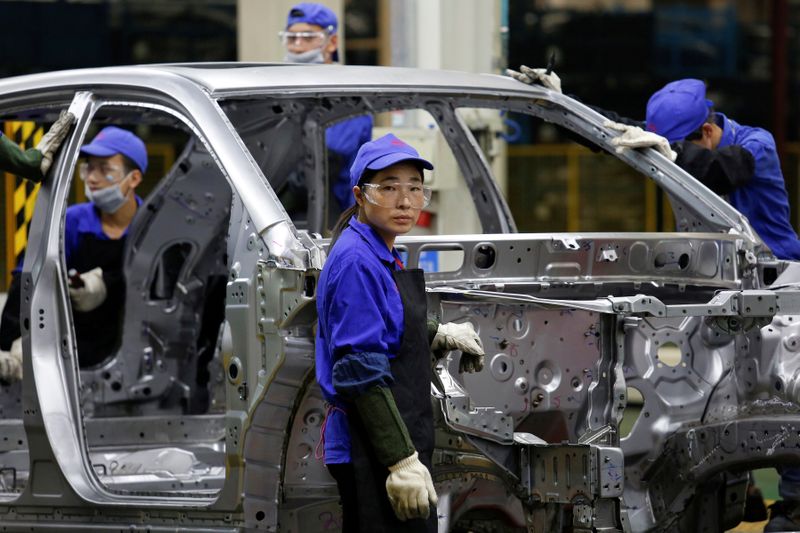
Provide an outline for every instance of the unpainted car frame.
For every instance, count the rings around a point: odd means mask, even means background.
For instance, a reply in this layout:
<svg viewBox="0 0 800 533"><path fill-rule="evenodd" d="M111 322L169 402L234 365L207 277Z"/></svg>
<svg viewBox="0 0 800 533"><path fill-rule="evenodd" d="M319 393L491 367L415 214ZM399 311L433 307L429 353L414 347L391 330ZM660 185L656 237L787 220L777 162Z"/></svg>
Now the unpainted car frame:
<svg viewBox="0 0 800 533"><path fill-rule="evenodd" d="M326 217L324 126L354 115L408 108L425 108L435 119L458 162L486 234L405 237L398 240L412 266L426 250L461 250L464 262L456 270L426 274L430 309L446 321L472 321L487 348L487 368L477 375L457 375L458 353L438 364L431 387L438 425L434 475L440 497L440 531L459 525L540 531L716 531L741 519L746 469L799 462L800 295L795 286L797 264L776 260L738 211L655 151L625 151L617 156L667 193L676 217L676 233L519 234L473 134L455 109L475 106L527 113L572 130L610 152L613 133L602 126L603 117L566 96L498 76L404 69L233 64L126 67L52 73L0 80L0 110L4 116L48 121L67 105L78 118L39 194L22 275L24 369L21 420L4 420L0 459L7 468L14 452L28 448L29 476L23 489L0 495L0 523L4 530L317 531L337 529L336 486L314 456L325 406L313 377L314 288L328 242L317 235ZM113 401L156 406L138 411L140 418L90 416L109 396L84 393L107 387L108 376L78 368L60 237L72 172L94 111L106 104L157 110L176 119L199 140L181 156L219 166L231 191L215 191L208 201L213 239L192 244L199 250L218 250L195 261L181 276L222 271L226 278L224 319L214 359L220 368L225 408L217 415L163 411L142 394L141 377L122 378ZM115 484L94 466L88 447L101 444L112 450L183 444L224 454L224 472L216 491L204 490L199 476L169 488L156 484ZM302 135L301 156L286 156L286 164L303 167L309 189L307 228L297 229L269 184L286 170L269 145L269 124L289 124ZM630 387L640 390L645 402L629 436L618 434ZM160 246L159 242L126 266L126 275L146 278ZM152 354L153 346L138 346L129 352L170 361L168 380L181 380L179 354ZM137 319L162 325L164 339L179 334L181 320L166 312ZM680 348L680 363L672 367L659 360L659 346L670 341ZM128 307L152 310L141 291L130 291ZM156 198L169 198L180 181L167 179ZM179 302L178 310L199 308L204 300L195 296ZM200 177L181 192L199 194L204 183ZM25 115L30 107L48 111L36 118Z"/></svg>

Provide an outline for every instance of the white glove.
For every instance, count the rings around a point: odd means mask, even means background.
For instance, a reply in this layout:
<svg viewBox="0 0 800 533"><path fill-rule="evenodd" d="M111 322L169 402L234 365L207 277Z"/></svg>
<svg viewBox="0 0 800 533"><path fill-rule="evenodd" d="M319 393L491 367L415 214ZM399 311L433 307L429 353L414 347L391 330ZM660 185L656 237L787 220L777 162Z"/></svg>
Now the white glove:
<svg viewBox="0 0 800 533"><path fill-rule="evenodd" d="M9 351L0 351L0 381L10 382L22 380L22 355L21 338L17 338L13 342Z"/></svg>
<svg viewBox="0 0 800 533"><path fill-rule="evenodd" d="M548 74L547 69L541 68L531 68L521 64L520 68L521 72L518 72L511 69L506 69L507 74L516 80L530 85L531 84L538 83L552 90L562 94L561 81L558 75L552 71Z"/></svg>
<svg viewBox="0 0 800 533"><path fill-rule="evenodd" d="M430 507L436 507L438 500L429 470L418 460L418 454L416 450L412 455L389 467L390 473L386 482L386 488L389 500L395 513L399 520L404 521L410 519L419 518L426 519L429 515Z"/></svg>
<svg viewBox="0 0 800 533"><path fill-rule="evenodd" d="M105 301L107 294L106 286L103 280L103 274L100 266L79 275L84 287L69 287L69 293L72 300L73 307L79 311L86 312L94 310Z"/></svg>
<svg viewBox="0 0 800 533"><path fill-rule="evenodd" d="M482 370L484 363L484 351L481 340L471 322L459 323L450 322L439 325L431 345L432 351L447 350L461 350L462 354L459 366L459 372L476 372Z"/></svg>
<svg viewBox="0 0 800 533"><path fill-rule="evenodd" d="M59 117L47 132L43 136L35 148L43 155L40 167L42 175L46 175L52 163L54 155L68 133L71 125L75 119L75 115L67 111L62 111Z"/></svg>
<svg viewBox="0 0 800 533"><path fill-rule="evenodd" d="M608 128L622 133L618 136L611 139L610 143L616 147L616 152L621 153L626 148L644 148L648 147L653 148L674 162L677 157L677 153L671 149L669 141L665 138L652 132L646 131L639 127L619 123L611 121L605 121L603 125Z"/></svg>

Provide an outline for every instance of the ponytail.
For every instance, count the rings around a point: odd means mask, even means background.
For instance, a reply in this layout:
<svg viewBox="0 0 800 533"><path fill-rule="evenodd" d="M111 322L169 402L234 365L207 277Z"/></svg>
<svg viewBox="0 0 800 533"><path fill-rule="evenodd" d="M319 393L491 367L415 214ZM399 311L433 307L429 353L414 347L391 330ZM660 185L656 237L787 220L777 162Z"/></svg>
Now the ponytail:
<svg viewBox="0 0 800 533"><path fill-rule="evenodd" d="M329 250L333 247L335 243L341 235L345 228L348 227L350 219L354 216L357 216L359 212L359 206L357 203L343 212L332 229L331 240ZM369 183L378 171L365 168L357 184L360 188L365 183Z"/></svg>
<svg viewBox="0 0 800 533"><path fill-rule="evenodd" d="M358 214L359 209L359 205L355 204L342 213L334 226L332 230L331 240L329 250L332 248L346 227L348 227L350 219Z"/></svg>

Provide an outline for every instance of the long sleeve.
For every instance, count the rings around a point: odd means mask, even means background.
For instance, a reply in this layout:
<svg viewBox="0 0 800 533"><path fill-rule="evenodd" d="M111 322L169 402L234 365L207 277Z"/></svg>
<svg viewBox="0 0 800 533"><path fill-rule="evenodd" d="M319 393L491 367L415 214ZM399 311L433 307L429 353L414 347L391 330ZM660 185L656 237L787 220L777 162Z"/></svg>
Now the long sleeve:
<svg viewBox="0 0 800 533"><path fill-rule="evenodd" d="M748 184L754 176L755 160L752 154L744 146L730 145L714 150L707 149L690 141L680 141L671 145L678 154L675 163L716 193L721 195L725 195Z"/></svg>

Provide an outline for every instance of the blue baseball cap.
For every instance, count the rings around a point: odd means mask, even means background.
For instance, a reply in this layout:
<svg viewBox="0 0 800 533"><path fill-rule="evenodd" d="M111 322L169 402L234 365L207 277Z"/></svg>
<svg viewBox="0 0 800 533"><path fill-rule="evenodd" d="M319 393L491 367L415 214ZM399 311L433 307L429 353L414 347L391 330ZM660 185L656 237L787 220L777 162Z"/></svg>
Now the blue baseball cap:
<svg viewBox="0 0 800 533"><path fill-rule="evenodd" d="M414 161L420 163L424 169L433 170L433 165L426 160L421 158L415 149L394 135L390 133L375 140L365 143L360 147L350 170L351 186L357 186L362 175L366 169L375 170L381 170L402 161Z"/></svg>
<svg viewBox="0 0 800 533"><path fill-rule="evenodd" d="M337 32L338 25L338 21L334 12L326 6L315 3L301 3L292 7L289 12L286 25L287 30L292 25L296 23L306 23L316 25L321 27L332 35Z"/></svg>
<svg viewBox="0 0 800 533"><path fill-rule="evenodd" d="M99 157L110 157L117 154L122 154L132 160L143 174L146 171L148 160L146 148L144 142L137 136L131 132L114 126L109 126L102 129L89 144L83 145L80 150L80 154Z"/></svg>
<svg viewBox="0 0 800 533"><path fill-rule="evenodd" d="M706 98L706 87L703 81L695 79L683 79L669 83L652 95L648 102L646 112L646 129L666 138L671 142L679 141L698 129L706 120L713 102Z"/></svg>

